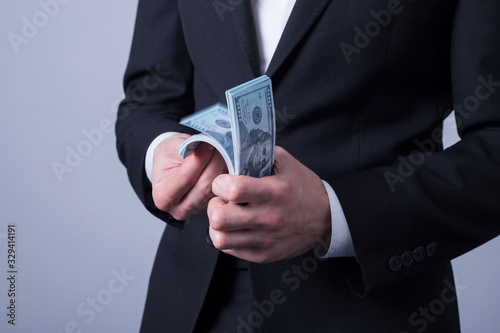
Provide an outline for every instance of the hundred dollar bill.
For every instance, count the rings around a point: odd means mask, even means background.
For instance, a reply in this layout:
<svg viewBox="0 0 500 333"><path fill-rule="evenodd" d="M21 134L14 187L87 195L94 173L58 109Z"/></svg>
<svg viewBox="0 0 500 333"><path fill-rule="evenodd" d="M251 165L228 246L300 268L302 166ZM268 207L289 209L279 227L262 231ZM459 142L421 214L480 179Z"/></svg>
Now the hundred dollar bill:
<svg viewBox="0 0 500 333"><path fill-rule="evenodd" d="M227 164L229 173L236 175L247 175L255 177L263 177L271 174L274 161L275 131L275 116L271 82L267 76L263 76L226 91L226 96L229 108L227 110L222 104L217 104L187 117L183 118L180 123L201 132L200 134L190 137L181 145L179 154L184 158L194 152L199 142L206 142L213 145L221 154Z"/></svg>
<svg viewBox="0 0 500 333"><path fill-rule="evenodd" d="M271 174L274 162L275 132L275 113L271 81L267 76L262 76L258 78L234 88L226 91L226 97L228 104L231 119L235 161L235 173L239 175L247 175L255 177L263 177Z"/></svg>
<svg viewBox="0 0 500 333"><path fill-rule="evenodd" d="M200 142L207 142L216 148L221 154L227 164L229 173L234 175L234 153L230 119L227 109L221 104L217 104L213 106L181 119L180 124L190 127L202 133L195 135L184 141L181 145L179 154L184 158L193 153Z"/></svg>

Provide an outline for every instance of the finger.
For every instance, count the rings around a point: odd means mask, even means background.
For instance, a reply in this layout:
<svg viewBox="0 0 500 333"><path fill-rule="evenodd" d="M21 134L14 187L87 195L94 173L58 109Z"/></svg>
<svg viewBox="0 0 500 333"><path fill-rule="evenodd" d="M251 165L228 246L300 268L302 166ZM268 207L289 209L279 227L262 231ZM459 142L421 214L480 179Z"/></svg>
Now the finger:
<svg viewBox="0 0 500 333"><path fill-rule="evenodd" d="M214 180L212 186L212 190L214 194L228 201L237 203L264 202L268 201L274 193L284 190L287 185L280 182L273 176L269 176L262 178L258 178L246 176L242 176L222 175ZM273 174L280 174L288 167L288 162L292 156L287 151L277 145L275 148L275 162Z"/></svg>
<svg viewBox="0 0 500 333"><path fill-rule="evenodd" d="M214 197L211 185L214 178L226 171L227 168L225 162L218 152L215 151L210 160L200 174L193 187L184 195L180 201L179 209L187 211L194 211L198 213L206 212L207 206L210 199Z"/></svg>
<svg viewBox="0 0 500 333"><path fill-rule="evenodd" d="M240 203L264 202L269 200L272 194L274 177L270 176L262 178L257 178L246 176L220 175L222 176L217 177L212 184L212 190L215 195L222 198L227 201L231 202Z"/></svg>
<svg viewBox="0 0 500 333"><path fill-rule="evenodd" d="M243 230L224 232L219 231L209 228L209 234L213 244L217 249L222 250L241 249L252 248L259 249L268 248L271 242L267 240L264 234L259 230Z"/></svg>
<svg viewBox="0 0 500 333"><path fill-rule="evenodd" d="M186 134L175 134L163 141L156 147L154 151L153 158L152 183L155 184L160 180L171 173L176 171L177 168L184 162L182 158L179 154L179 148L183 141L190 137Z"/></svg>
<svg viewBox="0 0 500 333"><path fill-rule="evenodd" d="M198 178L203 170L210 160L213 155L213 149L208 148L207 145L200 145L196 151L191 155L179 166L172 172L159 178L160 180L153 184L153 195L154 201L158 208L168 212L179 220L184 220L190 216L201 212L189 202L183 205L183 199L196 183Z"/></svg>
<svg viewBox="0 0 500 333"><path fill-rule="evenodd" d="M256 204L249 204L244 206L233 202L228 202L219 197L214 197L208 204L207 212L210 224L213 229L219 231L232 231L252 229L254 230L261 229L271 230L272 225L267 225L264 218L268 211L263 210Z"/></svg>
<svg viewBox="0 0 500 333"><path fill-rule="evenodd" d="M174 180L180 183L186 181L189 185L194 185L205 168L211 160L214 154L214 147L208 144L201 143L194 152L194 153L187 157L184 161L179 169L177 177L176 176Z"/></svg>
<svg viewBox="0 0 500 333"><path fill-rule="evenodd" d="M184 196L196 183L200 175L210 160L213 154L213 147L201 143L194 153L187 157L177 170L175 174L173 174L169 177L161 179L158 185L162 182L164 186L163 190L165 191L165 201L176 202L181 201Z"/></svg>

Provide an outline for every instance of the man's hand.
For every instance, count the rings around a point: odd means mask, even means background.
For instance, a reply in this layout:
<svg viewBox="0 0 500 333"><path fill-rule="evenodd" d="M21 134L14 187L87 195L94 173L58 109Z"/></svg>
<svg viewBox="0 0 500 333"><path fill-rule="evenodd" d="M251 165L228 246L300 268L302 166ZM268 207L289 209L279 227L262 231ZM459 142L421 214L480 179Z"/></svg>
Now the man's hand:
<svg viewBox="0 0 500 333"><path fill-rule="evenodd" d="M179 148L183 141L191 136L185 134L175 134L160 143L154 151L152 175L152 193L155 205L161 210L168 212L177 220L184 220L193 215L206 212L207 205L210 199L214 197L212 190L212 181L220 174L226 172L227 167L222 157L214 147L203 142L198 146L195 152L184 160L179 155Z"/></svg>
<svg viewBox="0 0 500 333"><path fill-rule="evenodd" d="M209 202L208 213L210 224L210 236L215 247L228 254L257 263L268 263L298 256L317 246L319 238L324 240L331 234L330 206L327 193L321 180L316 174L302 164L282 148L276 146L274 173L271 177L257 178L242 176L221 175L214 180L211 191L217 196Z"/></svg>

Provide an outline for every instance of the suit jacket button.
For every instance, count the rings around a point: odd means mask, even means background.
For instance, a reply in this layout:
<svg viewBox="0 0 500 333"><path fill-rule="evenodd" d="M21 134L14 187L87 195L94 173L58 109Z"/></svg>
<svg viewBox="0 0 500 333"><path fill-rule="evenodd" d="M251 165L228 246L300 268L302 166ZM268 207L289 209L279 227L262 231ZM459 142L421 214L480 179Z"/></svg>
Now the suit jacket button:
<svg viewBox="0 0 500 333"><path fill-rule="evenodd" d="M402 265L402 262L401 257L397 256L394 256L390 258L389 263L389 269L394 272L395 272L399 271Z"/></svg>
<svg viewBox="0 0 500 333"><path fill-rule="evenodd" d="M431 256L435 255L438 250L438 244L436 242L432 242L427 245L426 250L427 256Z"/></svg>
<svg viewBox="0 0 500 333"><path fill-rule="evenodd" d="M409 251L405 251L402 255L401 257L402 261L402 264L407 267L411 265L413 263L414 259L413 253Z"/></svg>
<svg viewBox="0 0 500 333"><path fill-rule="evenodd" d="M417 247L413 252L414 256L414 260L418 262L422 261L425 258L426 252L425 248L421 247Z"/></svg>

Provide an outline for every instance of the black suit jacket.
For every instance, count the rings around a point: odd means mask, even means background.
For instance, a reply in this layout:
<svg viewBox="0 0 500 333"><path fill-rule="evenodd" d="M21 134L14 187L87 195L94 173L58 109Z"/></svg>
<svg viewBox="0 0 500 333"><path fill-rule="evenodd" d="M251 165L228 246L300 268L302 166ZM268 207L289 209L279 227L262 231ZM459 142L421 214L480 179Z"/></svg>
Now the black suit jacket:
<svg viewBox="0 0 500 333"><path fill-rule="evenodd" d="M263 322L259 329L269 332L453 332L459 330L450 260L497 236L500 228L500 38L500 3L496 0L370 0L364 1L332 0L298 0L266 74L272 78L277 116L278 144L332 185L340 199L352 236L357 257L320 260L311 252L293 259L265 265L250 264L252 288L257 305L280 296L270 315L260 312ZM151 197L151 185L144 173L144 156L151 141L159 134L168 131L190 132L178 123L181 117L217 102L225 102L224 91L260 75L255 31L248 1L140 0L134 38L125 78L126 98L120 106L117 124L117 147L136 193L151 212L169 223L160 245L151 278L143 325L145 331L188 332L193 329L209 285L218 254L206 241L207 217L199 216L185 222L175 221L155 207ZM455 108L461 142L442 152L442 120Z"/></svg>

